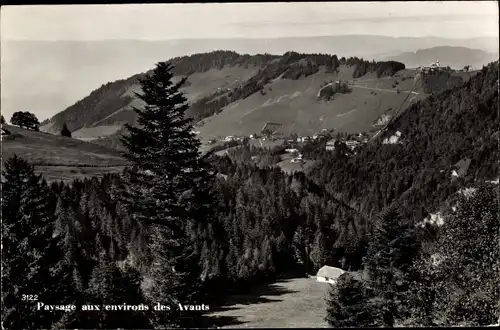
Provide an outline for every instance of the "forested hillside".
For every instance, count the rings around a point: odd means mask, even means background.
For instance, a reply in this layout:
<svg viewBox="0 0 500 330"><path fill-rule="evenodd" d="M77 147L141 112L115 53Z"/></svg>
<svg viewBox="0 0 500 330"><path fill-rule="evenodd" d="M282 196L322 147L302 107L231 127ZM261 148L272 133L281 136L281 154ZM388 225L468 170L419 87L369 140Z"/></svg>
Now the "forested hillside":
<svg viewBox="0 0 500 330"><path fill-rule="evenodd" d="M498 177L498 131L499 123L497 107L498 103L498 61L482 69L479 74L465 83L412 105L400 116L390 123L385 133L379 137L378 143L369 144L353 157L348 157L339 153L334 156L318 146L321 162L311 176L315 181L325 183L325 188L333 194L338 196L367 216L373 216L393 204L404 210L406 215L418 220L426 212L434 212L448 196L461 187L472 184L478 180L490 180ZM452 180L450 174L454 165L462 159L472 159L466 176ZM402 133L398 144L379 144L383 139L392 136L397 131Z"/></svg>
<svg viewBox="0 0 500 330"><path fill-rule="evenodd" d="M45 304L150 305L160 302L178 307L178 303L217 306L226 299L226 294L252 290L254 285L277 279L285 273L314 274L323 264L363 273L362 280L347 278L333 288L325 316L332 327L352 326L439 325L488 325L500 316L498 303L500 283L498 242L498 187L483 181L498 179L498 61L487 66L468 82L413 104L389 124L386 131L369 143L351 152L340 142L333 152L326 151L324 139L303 147L304 156L319 162L308 174L285 174L278 167L253 164L251 156L255 151L247 145L235 148L224 157L198 154L200 142L192 131L192 123L184 117L189 107L170 65L161 63L141 81L145 107L137 110L139 126L126 125L123 141L130 166L118 175L47 185L26 161L14 156L6 162L2 180L2 243L4 248L3 269L2 318L5 328L92 328L207 327L215 324L200 308L185 315L176 308L161 313L152 311L39 312L18 295L36 292ZM249 85L257 88L261 79L273 79L278 72L299 75L279 63L300 63L300 74L312 73L320 59L293 53L270 62ZM383 75L392 74L398 64L373 64L350 58L360 69ZM445 221L441 224L422 224L428 215L442 210ZM470 159L470 165L465 170L456 168L458 161ZM394 144L382 142L398 132L399 140ZM205 70L205 66L186 66L182 70ZM473 188L474 193L464 196L464 188ZM327 65L333 58L320 56ZM444 260L435 266L433 258Z"/></svg>
<svg viewBox="0 0 500 330"><path fill-rule="evenodd" d="M328 73L333 73L341 66L353 67L354 72L352 77L357 78L369 73L376 73L377 77L390 76L405 67L402 63L390 61L386 62L371 62L355 57L338 59L336 55L316 54L301 54L294 52L288 52L281 56L267 54L251 55L246 54L242 55L231 51L216 51L212 52L174 58L166 62L174 64L173 72L177 78L188 77L187 84L184 90L188 95L192 94L189 84L193 74L205 73L210 70L225 72L223 68L234 67L240 68L249 78L229 84L215 81L208 81L204 84L221 84L212 86L214 90L199 97L191 100L191 106L187 114L197 122L218 113L227 105L262 91L266 85L276 78L295 80L317 73L321 69ZM88 96L51 118L49 122L44 122L44 130L51 132L57 132L65 122L71 131L102 125L123 125L124 123L135 124L136 116L130 107L135 106L134 86L138 86L138 80L145 74L138 74L129 78L106 84L95 90Z"/></svg>

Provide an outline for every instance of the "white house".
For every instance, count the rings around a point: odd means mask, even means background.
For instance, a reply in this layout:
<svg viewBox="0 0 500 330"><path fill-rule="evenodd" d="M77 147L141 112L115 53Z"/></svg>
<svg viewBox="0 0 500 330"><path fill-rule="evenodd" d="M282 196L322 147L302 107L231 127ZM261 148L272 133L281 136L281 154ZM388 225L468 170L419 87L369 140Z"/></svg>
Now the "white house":
<svg viewBox="0 0 500 330"><path fill-rule="evenodd" d="M328 266L322 266L318 271L316 276L316 280L319 282L323 282L332 284L336 284L337 281L340 276L345 273L345 271L339 268Z"/></svg>
<svg viewBox="0 0 500 330"><path fill-rule="evenodd" d="M330 150L335 150L335 145L336 141L337 140L333 139L329 141L327 141L326 146L326 150L332 151Z"/></svg>
<svg viewBox="0 0 500 330"><path fill-rule="evenodd" d="M347 147L352 150L361 144L357 141L353 140L349 141L347 141L346 144Z"/></svg>

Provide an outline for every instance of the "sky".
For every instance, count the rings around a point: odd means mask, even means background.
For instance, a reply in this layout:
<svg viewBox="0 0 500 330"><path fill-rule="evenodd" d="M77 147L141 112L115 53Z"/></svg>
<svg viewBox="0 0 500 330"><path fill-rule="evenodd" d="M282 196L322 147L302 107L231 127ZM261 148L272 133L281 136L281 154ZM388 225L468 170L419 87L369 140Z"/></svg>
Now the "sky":
<svg viewBox="0 0 500 330"><path fill-rule="evenodd" d="M416 37L433 36L449 38L467 38L483 36L491 36L498 37L498 1L427 1L425 2L360 2L244 3L162 4L88 5L2 6L0 19L1 39L44 40L86 40L131 39L158 40L204 38L254 38L295 37L347 34L368 34L394 36L412 36Z"/></svg>
<svg viewBox="0 0 500 330"><path fill-rule="evenodd" d="M0 13L0 30L1 40L58 41L83 41L74 47L70 44L47 47L35 42L30 42L30 48L9 48L2 41L1 81L0 100L3 114L10 118L14 111L30 109L41 119L47 118L73 104L104 83L125 78L148 69L157 61L187 54L185 47L192 52L204 43L168 44L168 51L160 47L129 50L124 55L118 46L106 42L91 45L84 42L115 39L166 41L180 39L220 39L304 37L341 35L382 35L396 37L435 37L465 39L486 36L498 38L498 1L353 2L213 3L187 4L64 5L2 6ZM296 50L292 42L289 50ZM214 44L209 41L203 47Z"/></svg>

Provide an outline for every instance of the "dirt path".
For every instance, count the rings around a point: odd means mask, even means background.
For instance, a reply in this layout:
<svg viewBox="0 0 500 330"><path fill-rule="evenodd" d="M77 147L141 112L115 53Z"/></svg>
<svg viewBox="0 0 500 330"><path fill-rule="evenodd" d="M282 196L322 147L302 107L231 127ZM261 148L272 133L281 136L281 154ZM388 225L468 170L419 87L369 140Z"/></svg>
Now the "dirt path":
<svg viewBox="0 0 500 330"><path fill-rule="evenodd" d="M351 87L366 89L370 89L373 90L389 92L393 93L397 93L397 91L388 89L373 88L371 87L355 85L351 85ZM419 93L412 91L410 92L415 95L419 95ZM400 93L408 93L411 91L400 91Z"/></svg>
<svg viewBox="0 0 500 330"><path fill-rule="evenodd" d="M324 319L326 312L326 303L325 298L329 291L330 285L326 283L319 283L313 278L295 278L293 279L280 280L273 284L265 286L255 290L250 294L233 296L228 304L210 315L214 322L223 328L260 327L287 327L291 328L300 327L328 327Z"/></svg>

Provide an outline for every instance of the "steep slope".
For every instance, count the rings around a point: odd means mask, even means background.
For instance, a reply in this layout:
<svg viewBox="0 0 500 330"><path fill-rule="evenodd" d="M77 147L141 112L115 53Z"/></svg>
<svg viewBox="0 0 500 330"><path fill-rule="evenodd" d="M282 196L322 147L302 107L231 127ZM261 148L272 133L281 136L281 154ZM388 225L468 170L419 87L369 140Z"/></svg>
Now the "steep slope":
<svg viewBox="0 0 500 330"><path fill-rule="evenodd" d="M384 57L383 60L390 60L404 63L406 66L411 68L429 64L439 60L441 66L449 66L455 69L462 69L464 66L469 65L473 68L481 68L482 66L498 59L498 51L495 53L482 50L463 47L442 46L425 49L420 49L415 52L406 52L396 55Z"/></svg>
<svg viewBox="0 0 500 330"><path fill-rule="evenodd" d="M415 103L389 124L385 133L381 134L375 142L362 149L353 157L333 156L324 151L324 147L318 146L321 161L315 171L309 173L319 182L328 182L327 186L331 193L357 209L368 217L375 215L391 205L398 205L398 209L406 216L421 221L426 213L435 213L451 195L457 191L479 181L498 179L498 136L499 132L498 101L498 61L486 67L465 83ZM469 167L457 177L451 176L456 164L467 163ZM386 139L392 136L400 136L396 144L381 144Z"/></svg>
<svg viewBox="0 0 500 330"><path fill-rule="evenodd" d="M105 173L116 172L122 169L126 162L121 153L114 149L74 139L50 134L42 132L38 132L27 130L14 126L6 125L2 125L2 129L6 130L10 134L2 135L2 160L6 160L15 154L25 159L34 165L37 172L42 173L49 181L56 180L68 180L76 177L97 175L98 176Z"/></svg>
<svg viewBox="0 0 500 330"><path fill-rule="evenodd" d="M105 82L124 78L151 68L153 63L175 57L210 51L217 49L230 49L240 53L256 54L261 53L282 54L288 51L339 54L381 60L373 54L403 52L443 45L467 47L491 52L498 49L498 38L449 39L435 38L399 38L369 35L342 35L335 36L247 39L243 38L227 39L194 39L155 41L132 40L73 41L2 40L2 73L1 77L2 93L1 98L3 115L8 119L15 111L24 110L33 111L42 120L66 108Z"/></svg>
<svg viewBox="0 0 500 330"><path fill-rule="evenodd" d="M183 89L192 105L187 114L199 122L203 137L212 137L216 135L241 133L239 128L244 127L243 133L248 134L261 128L269 120L279 120L284 125L285 133L296 132L312 132L327 125L347 130L369 130L378 116L392 108L405 97L398 94L391 77L398 71L404 68L403 64L395 62L370 62L357 58L339 58L335 55L287 53L282 56L265 54L252 56L226 51L215 52L175 58L169 61L174 64L176 79L187 76L189 81ZM88 140L104 137L117 136L124 123L135 124L135 114L131 107L142 105L133 93L140 92L139 80L144 74L139 74L126 79L103 85L88 96L44 123L42 130L53 133L58 132L65 121L75 137ZM322 101L316 96L322 87L337 80L347 80L365 76L370 80L389 79L388 88L384 91L375 85L384 96L374 97L378 92L372 92L365 86L352 86L352 92L326 101ZM358 107L358 114L376 108L360 125L356 117L341 117ZM235 109L229 117L235 120L217 123L218 113L227 114L228 109ZM117 138L114 142L98 141L114 147ZM334 124L328 121L332 118L338 118ZM229 132L219 126L232 128ZM304 106L310 110L303 111ZM332 112L332 108L339 109Z"/></svg>
<svg viewBox="0 0 500 330"><path fill-rule="evenodd" d="M140 105L135 97L134 92L140 91L139 79L148 72L106 84L95 90L88 96L54 116L50 120L43 123L42 130L53 133L57 132L65 121L71 131L101 126L113 126L115 131L125 123L134 124L135 116L131 108ZM189 76L190 80L186 85L184 89L190 100L194 101L199 97L216 92L218 88L229 88L236 82L247 79L255 73L257 67L268 61L269 56L241 56L233 52L218 51L210 53L176 58L169 60L174 66L175 79L180 79L184 76ZM75 136L89 138L99 130L94 130L87 134L86 129L82 132L76 132ZM108 135L113 133L113 129L105 128L101 135Z"/></svg>

